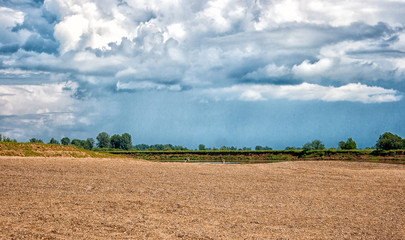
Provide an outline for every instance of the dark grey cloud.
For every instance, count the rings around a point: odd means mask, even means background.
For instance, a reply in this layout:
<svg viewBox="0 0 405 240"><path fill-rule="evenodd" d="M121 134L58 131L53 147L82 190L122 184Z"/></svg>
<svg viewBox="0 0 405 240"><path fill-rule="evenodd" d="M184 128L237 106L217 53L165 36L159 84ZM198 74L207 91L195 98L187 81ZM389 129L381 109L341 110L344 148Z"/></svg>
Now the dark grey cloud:
<svg viewBox="0 0 405 240"><path fill-rule="evenodd" d="M351 51L347 52L348 55L357 55L365 58L369 55L375 55L392 58L401 58L405 57L405 51L390 49L384 49L378 48L376 49L361 50Z"/></svg>
<svg viewBox="0 0 405 240"><path fill-rule="evenodd" d="M0 54L8 54L6 55L17 52L20 47L18 44L8 44L6 45L2 45L4 46L0 47Z"/></svg>
<svg viewBox="0 0 405 240"><path fill-rule="evenodd" d="M40 9L32 9L31 11L25 12L24 21L22 24L19 24L12 28L12 31L17 32L25 29L26 30L37 33L38 34L43 38L51 40L55 40L53 36L53 29L55 25L55 20L52 19L52 17L48 17L47 11L42 8Z"/></svg>
<svg viewBox="0 0 405 240"><path fill-rule="evenodd" d="M8 33L4 35L9 36L8 40L3 38L3 42L5 41L9 43L1 47L0 53L14 53L20 48L29 51L35 51L39 53L43 52L57 54L59 45L53 36L53 29L55 25L55 22L50 22L46 19L44 13L47 13L42 6L44 1L20 1L17 3L13 3L13 8L8 8L14 10L7 10L10 11L15 11L14 14L18 13L17 16L23 14L23 22L15 22L14 26L10 25L6 28ZM26 40L22 41L21 42L21 37Z"/></svg>
<svg viewBox="0 0 405 240"><path fill-rule="evenodd" d="M57 54L59 45L57 42L50 40L39 37L41 36L35 35L31 35L27 40L22 47L25 51L34 51L40 53L44 52L50 54Z"/></svg>

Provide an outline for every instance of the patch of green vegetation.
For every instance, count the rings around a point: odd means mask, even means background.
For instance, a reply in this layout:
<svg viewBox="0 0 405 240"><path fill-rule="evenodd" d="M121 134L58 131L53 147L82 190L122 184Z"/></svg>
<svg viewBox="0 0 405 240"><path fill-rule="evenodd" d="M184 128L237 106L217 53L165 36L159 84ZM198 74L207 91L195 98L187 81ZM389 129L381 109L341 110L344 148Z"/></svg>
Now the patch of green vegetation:
<svg viewBox="0 0 405 240"><path fill-rule="evenodd" d="M29 157L35 157L44 156L40 153L36 152L29 150L30 151L25 151L24 156Z"/></svg>
<svg viewBox="0 0 405 240"><path fill-rule="evenodd" d="M354 161L357 159L354 157L350 156L346 159L349 161Z"/></svg>
<svg viewBox="0 0 405 240"><path fill-rule="evenodd" d="M83 154L82 154L79 152L80 153L76 152L72 152L70 153L71 157L78 158L84 158L87 156Z"/></svg>

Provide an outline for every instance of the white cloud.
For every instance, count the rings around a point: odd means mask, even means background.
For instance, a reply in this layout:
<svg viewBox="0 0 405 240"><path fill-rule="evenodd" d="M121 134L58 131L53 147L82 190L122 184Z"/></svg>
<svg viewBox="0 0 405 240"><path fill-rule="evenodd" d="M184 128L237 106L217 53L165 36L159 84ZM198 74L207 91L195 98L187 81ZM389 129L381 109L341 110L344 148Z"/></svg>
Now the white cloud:
<svg viewBox="0 0 405 240"><path fill-rule="evenodd" d="M11 29L19 24L23 24L25 15L23 12L16 10L0 6L0 48L2 44L9 44L24 43L29 36L31 34L26 30L18 32L18 33L11 31Z"/></svg>
<svg viewBox="0 0 405 240"><path fill-rule="evenodd" d="M36 85L0 85L0 115L2 118L2 124L0 124L0 128L3 134L25 141L32 137L46 136L61 137L74 129L79 129L83 130L83 126L88 126L92 124L91 118L97 106L93 101L86 101L86 104L74 97L78 89L78 84L73 82L64 82L62 83Z"/></svg>
<svg viewBox="0 0 405 240"><path fill-rule="evenodd" d="M167 27L168 31L167 36L165 37L166 39L173 38L180 41L184 40L187 34L182 23L176 23L172 24Z"/></svg>
<svg viewBox="0 0 405 240"><path fill-rule="evenodd" d="M119 78L123 77L132 76L138 73L138 71L131 67L129 67L125 69L118 72L117 73L115 76L115 77Z"/></svg>
<svg viewBox="0 0 405 240"><path fill-rule="evenodd" d="M255 25L258 30L277 27L277 24L297 22L295 23L305 23L338 26L347 26L355 22L365 22L369 24L374 25L380 22L386 22L395 26L404 25L404 21L400 16L400 10L399 6L405 2L401 1L377 1L373 0L357 1L334 1L312 0L305 1L295 0L277 0L269 2L260 3L262 14Z"/></svg>
<svg viewBox="0 0 405 240"><path fill-rule="evenodd" d="M82 50L87 47L96 48L104 48L109 49L109 43L120 43L123 37L131 38L135 36L136 29L132 29L133 25L126 25L128 22L127 17L120 12L116 5L109 5L113 8L107 10L100 7L101 3L97 1L76 1L72 0L68 1L48 0L45 4L48 10L57 11L61 18L61 20L55 27L54 37L61 43L61 52L65 53L71 50Z"/></svg>
<svg viewBox="0 0 405 240"><path fill-rule="evenodd" d="M356 84L353 83L336 88L329 87L322 98L322 100L331 102L336 101L349 101L366 103L370 103L393 102L398 101L402 99L402 95L399 94L396 90L390 89L386 89L379 87L363 85L359 83Z"/></svg>
<svg viewBox="0 0 405 240"><path fill-rule="evenodd" d="M35 85L0 85L0 105L2 106L0 109L0 115L16 115L39 114L43 114L59 112L74 112L77 108L78 100L75 100L72 96L77 88L77 84L72 82L66 82L68 83Z"/></svg>
<svg viewBox="0 0 405 240"><path fill-rule="evenodd" d="M65 18L64 21L55 26L55 30L54 34L55 38L61 42L61 52L64 53L70 50L76 49L79 42L82 38L84 33L87 33L88 29L88 20L80 15L70 16Z"/></svg>
<svg viewBox="0 0 405 240"><path fill-rule="evenodd" d="M209 19L214 24L209 24L213 27L219 32L224 32L229 30L231 26L229 19L226 18L224 11L226 11L229 3L229 0L212 0L207 3L208 7L204 9L200 16L203 19Z"/></svg>
<svg viewBox="0 0 405 240"><path fill-rule="evenodd" d="M117 91L126 90L136 90L140 91L145 90L164 90L175 91L179 91L181 90L181 86L176 84L172 85L163 84L147 81L140 81L138 82L127 82L125 83L117 82L116 87Z"/></svg>
<svg viewBox="0 0 405 240"><path fill-rule="evenodd" d="M246 101L256 101L265 100L262 95L260 91L256 91L252 89L248 89L248 90L243 91L240 95L239 99Z"/></svg>
<svg viewBox="0 0 405 240"><path fill-rule="evenodd" d="M391 89L385 89L380 87L368 86L358 83L356 84L352 83L339 87L327 86L327 87L316 84L303 83L298 85L236 85L231 87L203 90L200 96L204 98L207 96L216 100L230 100L259 101L274 99L303 100L303 101L316 100L331 102L343 101L367 103L372 103L393 102L401 100L402 96L398 91Z"/></svg>
<svg viewBox="0 0 405 240"><path fill-rule="evenodd" d="M250 72L244 76L245 79L264 80L262 79L273 78L277 78L285 76L290 73L290 72L289 68L283 65L284 66L278 66L273 63L271 63L262 68L260 68L252 72Z"/></svg>
<svg viewBox="0 0 405 240"><path fill-rule="evenodd" d="M23 12L8 8L4 7L0 7L0 21L1 25L3 28L12 27L18 24L22 24L24 20L24 14Z"/></svg>
<svg viewBox="0 0 405 240"><path fill-rule="evenodd" d="M294 65L292 69L293 73L299 77L302 76L314 76L321 75L327 71L333 66L333 62L332 60L327 58L324 58L312 64L307 60L303 61L300 65Z"/></svg>

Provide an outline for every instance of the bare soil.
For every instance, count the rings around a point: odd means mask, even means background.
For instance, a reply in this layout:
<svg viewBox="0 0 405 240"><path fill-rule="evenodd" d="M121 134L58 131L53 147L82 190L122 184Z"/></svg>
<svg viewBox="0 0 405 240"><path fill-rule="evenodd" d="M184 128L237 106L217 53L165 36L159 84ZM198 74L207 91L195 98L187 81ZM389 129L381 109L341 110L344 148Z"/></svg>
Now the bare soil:
<svg viewBox="0 0 405 240"><path fill-rule="evenodd" d="M405 239L405 165L356 162L319 161L313 162L287 162L267 164L208 164L186 163L161 163L130 159L84 158L4 157L0 158L0 239L231 239Z"/></svg>

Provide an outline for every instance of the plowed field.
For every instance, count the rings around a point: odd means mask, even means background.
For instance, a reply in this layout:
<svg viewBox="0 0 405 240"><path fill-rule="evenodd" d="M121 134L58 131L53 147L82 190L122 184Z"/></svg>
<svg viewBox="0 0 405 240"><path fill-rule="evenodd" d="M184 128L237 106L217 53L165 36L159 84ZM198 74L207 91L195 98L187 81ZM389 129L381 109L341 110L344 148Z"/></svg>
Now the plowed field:
<svg viewBox="0 0 405 240"><path fill-rule="evenodd" d="M161 163L124 159L17 157L0 157L0 239L191 239L405 239L405 165L356 162L287 162L268 164L209 164L187 163Z"/></svg>

